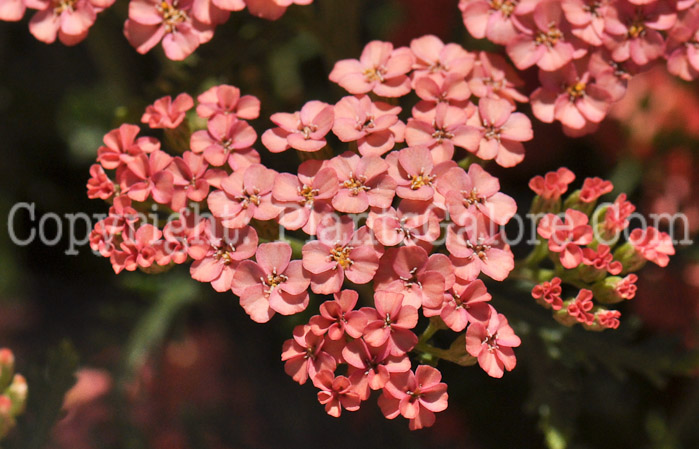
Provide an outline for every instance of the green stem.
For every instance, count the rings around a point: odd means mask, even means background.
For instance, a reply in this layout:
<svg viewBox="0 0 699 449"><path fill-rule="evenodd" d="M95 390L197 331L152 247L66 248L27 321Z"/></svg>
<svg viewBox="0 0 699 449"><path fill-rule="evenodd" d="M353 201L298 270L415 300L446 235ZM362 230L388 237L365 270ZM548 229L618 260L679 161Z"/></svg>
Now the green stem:
<svg viewBox="0 0 699 449"><path fill-rule="evenodd" d="M418 341L418 345L421 343L425 343L430 340L435 333L440 330L446 328L443 322L439 316L429 318L431 319L427 327L420 336Z"/></svg>

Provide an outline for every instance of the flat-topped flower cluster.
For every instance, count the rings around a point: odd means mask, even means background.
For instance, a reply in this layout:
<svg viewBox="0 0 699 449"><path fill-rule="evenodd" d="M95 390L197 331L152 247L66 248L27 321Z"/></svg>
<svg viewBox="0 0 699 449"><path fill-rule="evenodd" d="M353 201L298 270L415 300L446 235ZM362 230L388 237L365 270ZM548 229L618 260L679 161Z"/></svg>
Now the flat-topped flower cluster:
<svg viewBox="0 0 699 449"><path fill-rule="evenodd" d="M438 317L455 332L467 331L462 350L495 378L516 366L512 348L520 344L504 316L489 305L490 297L479 274L503 281L514 266L514 256L501 237L498 226L507 223L517 210L514 200L499 191L499 181L476 163L464 170L453 159L456 152L510 166L524 157L522 142L532 138L531 124L523 114L514 111L514 99L522 99L509 77L511 70L500 58L484 53L477 55L431 36L415 40L410 48L394 49L388 42L371 42L358 61L339 61L330 77L354 93L331 105L312 100L295 114L279 113L270 117L277 126L262 134L263 145L275 154L293 148L304 154L327 157L303 161L296 173L279 173L261 164L260 154L252 148L258 135L247 121L259 117L260 101L228 85L215 86L199 96L195 113L207 126L190 134L189 149L179 156L168 155L157 138L140 135L139 126L125 124L107 134L91 172L87 195L111 202L110 215L96 225L91 237L91 247L110 260L116 272L191 262L191 277L210 284L219 292L232 291L253 320L266 323L275 314L290 315L306 310L312 297L333 295L307 325L298 327L283 349L287 372L301 384L311 377L329 413L339 415L341 407L352 410L374 390L383 390L379 402L387 417L406 416L414 429L433 424L434 413L447 407L446 387L435 368L421 365L413 374L408 354L419 343L415 331L419 316ZM164 97L148 107L141 120L151 128L186 130L195 101L185 93L176 98ZM421 98L406 123L399 119L400 108L385 98L403 96L413 91ZM173 221L149 223L142 215L153 203L178 213ZM326 140L330 133L354 150L334 155ZM264 224L269 223L301 237L278 239ZM209 217L197 216L187 207L195 203L209 210ZM446 242L445 253L436 252L434 245L442 236ZM477 107L470 101L474 92L481 97ZM339 366L348 366L345 375L336 373ZM359 301L359 292L373 292Z"/></svg>
<svg viewBox="0 0 699 449"><path fill-rule="evenodd" d="M495 310L483 279L503 282L515 267L513 255L500 230L517 212L515 200L500 191L500 182L480 165L490 160L508 168L524 159L523 142L532 139L531 123L525 115L515 111L515 102L526 100L517 90L512 70L500 57L486 53L474 54L429 35L413 41L410 47L394 49L390 43L375 41L366 46L359 60L338 61L329 78L352 93L333 105L311 100L297 112L272 114L273 127L262 134L261 141L271 154L294 150L303 160L296 172L280 173L263 165L260 153L253 148L258 135L248 121L259 117L260 102L231 85L213 86L194 101L188 94L161 98L147 108L141 120L152 129L163 129L168 142L190 133L190 124L206 121L206 128L192 131L187 150L176 157L165 152L159 139L140 135L140 126L126 124L106 134L88 183L88 197L110 201L110 215L96 225L90 237L91 248L110 260L116 273L189 263L192 279L211 284L216 291L234 293L250 318L263 324L276 314L291 315L305 311L312 304L320 310L285 343L282 355L287 373L300 384L311 378L328 413L338 417L343 409L354 411L374 390L381 391L378 402L387 419L401 415L410 420L411 430L428 426L447 405L446 387L437 368L420 364L413 372L409 353L445 358L467 365L476 363L491 376L499 377L516 366L514 350L521 343L505 316ZM542 218L538 231L568 270L578 265L580 249L573 246L588 244L587 231L577 232L580 219L572 210L569 220L577 227L563 236L553 215ZM609 189L606 183L594 179L586 182L580 197L593 202ZM444 328L457 334L449 351L429 345L433 333ZM404 123L397 99L413 92L420 99ZM558 186L558 197L568 188L547 177L531 183L541 185L543 202L552 200L548 185ZM148 222L144 214L158 205L175 216ZM418 336L420 317L429 318L430 325ZM601 249L591 259L606 259ZM332 150L338 141L348 150ZM192 212L194 204L209 215Z"/></svg>
<svg viewBox="0 0 699 449"><path fill-rule="evenodd" d="M519 70L538 67L541 86L530 95L534 115L543 122L561 121L565 132L574 136L594 131L607 114L610 105L623 97L628 79L634 75L650 68L653 63L665 59L670 72L686 80L696 79L699 72L699 6L695 0L507 0L501 1L461 0L459 4L467 31L476 38L485 38L497 44L504 45L508 55Z"/></svg>

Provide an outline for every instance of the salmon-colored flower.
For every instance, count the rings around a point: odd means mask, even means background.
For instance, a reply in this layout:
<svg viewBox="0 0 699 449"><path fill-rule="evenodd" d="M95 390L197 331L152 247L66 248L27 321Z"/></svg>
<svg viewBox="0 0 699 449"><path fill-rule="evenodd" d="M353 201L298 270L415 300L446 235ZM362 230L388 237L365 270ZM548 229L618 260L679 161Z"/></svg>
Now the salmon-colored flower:
<svg viewBox="0 0 699 449"><path fill-rule="evenodd" d="M308 235L315 235L318 225L325 216L334 212L331 202L338 190L338 180L334 169L324 166L321 160L309 160L302 163L299 167L297 176L287 173L280 174L275 180L272 194L275 204L283 208L278 218L278 223L288 230L296 230L302 228Z"/></svg>
<svg viewBox="0 0 699 449"><path fill-rule="evenodd" d="M502 55L486 52L480 52L472 72L469 78L469 87L475 96L481 98L487 97L492 98L501 98L507 100L511 103L528 101L528 97L516 90L516 87L523 86L524 82L518 75L514 68L508 63Z"/></svg>
<svg viewBox="0 0 699 449"><path fill-rule="evenodd" d="M417 344L418 338L411 330L417 325L418 313L415 307L403 304L404 294L387 291L377 291L374 295L375 309L371 312L367 312L367 324L365 328L363 337L367 344L376 347L382 346L388 342L391 354L397 356L407 353Z"/></svg>
<svg viewBox="0 0 699 449"><path fill-rule="evenodd" d="M151 153L160 149L160 143L157 139L150 137L142 137L136 138L141 129L138 126L129 124L122 124L120 127L109 132L103 138L104 146L99 147L97 151L97 161L100 162L105 169L115 169L130 162L134 157L146 153Z"/></svg>
<svg viewBox="0 0 699 449"><path fill-rule="evenodd" d="M216 114L207 121L207 130L199 130L194 132L190 139L190 147L194 153L203 154L207 162L215 167L223 166L227 162L237 170L260 162L259 154L251 147L257 139L257 135L254 129L244 120L240 120L233 114Z"/></svg>
<svg viewBox="0 0 699 449"><path fill-rule="evenodd" d="M205 243L205 247L197 247L195 251L189 251L190 255L195 261L190 268L190 274L192 278L200 282L210 282L216 291L221 292L231 290L235 271L240 262L254 256L258 243L258 235L254 228L247 226L235 229L224 228L219 221L207 221L201 240Z"/></svg>
<svg viewBox="0 0 699 449"><path fill-rule="evenodd" d="M187 151L180 157L175 157L167 169L172 173L174 189L171 201L171 208L175 211L179 211L186 206L188 200L196 202L204 201L208 195L210 187L220 187L221 180L226 177L226 172L222 170L210 169L203 156Z"/></svg>
<svg viewBox="0 0 699 449"><path fill-rule="evenodd" d="M402 373L392 373L389 382L384 386L383 394L379 397L378 404L386 418L391 419L401 415L409 420L409 429L414 430L432 426L435 420L434 413L444 411L448 405L447 385L441 382L441 373L435 368L425 365L419 365L415 372L409 371Z"/></svg>
<svg viewBox="0 0 699 449"><path fill-rule="evenodd" d="M482 281L478 279L474 281L465 283L461 282L456 282L452 288L450 293L446 295L439 315L447 326L455 332L460 332L465 329L468 323L479 322L487 322L491 311L491 307L488 303L492 298Z"/></svg>
<svg viewBox="0 0 699 449"><path fill-rule="evenodd" d="M574 130L593 129L590 125L601 122L606 115L612 101L612 94L592 78L583 61L577 64L571 63L564 66L557 71L549 72L540 71L539 76L542 86L534 91L530 98L533 113L540 120L549 124L558 119L566 128Z"/></svg>
<svg viewBox="0 0 699 449"><path fill-rule="evenodd" d="M533 136L531 121L522 113L514 111L514 106L508 101L503 99L486 97L479 101L477 113L470 117L467 124L477 129L482 134L478 148L467 148L481 159L490 160L494 159L497 164L504 167L511 167L521 162L524 157L524 148L521 142L531 140Z"/></svg>
<svg viewBox="0 0 699 449"><path fill-rule="evenodd" d="M194 106L194 101L188 94L182 93L173 100L171 96L166 96L157 100L151 105L147 106L144 114L141 119L141 123L146 123L152 128L175 128L182 123L186 116L186 112Z"/></svg>
<svg viewBox="0 0 699 449"><path fill-rule="evenodd" d="M240 304L254 321L261 323L269 321L275 312L285 315L291 315L305 310L309 301L309 295L307 291L310 281L308 275L303 268L300 260L291 261L292 250L288 243L282 242L263 243L256 249L256 262L246 260L241 262L236 269L233 279L232 289L240 298Z"/></svg>
<svg viewBox="0 0 699 449"><path fill-rule="evenodd" d="M326 144L325 136L333 126L334 111L332 106L319 101L310 101L303 106L301 110L292 114L286 113L277 113L272 115L271 119L278 127L266 131L262 136L262 142L272 153L278 153L291 148L306 152L314 152L323 148Z"/></svg>
<svg viewBox="0 0 699 449"><path fill-rule="evenodd" d="M426 250L418 246L406 246L388 249L381 259L379 267L374 283L376 290L395 292L403 295L403 304L411 306L417 309L423 306L434 308L439 307L443 300L444 292L454 284L455 280L453 267L447 256L440 254L428 255Z"/></svg>
<svg viewBox="0 0 699 449"><path fill-rule="evenodd" d="M609 181L597 177L585 179L580 194L580 200L587 203L593 202L603 195L609 193L613 190L613 184Z"/></svg>
<svg viewBox="0 0 699 449"><path fill-rule="evenodd" d="M605 20L605 30L609 37L604 40L604 44L610 50L614 60L620 62L630 59L639 66L645 65L661 56L663 52L665 44L663 36L660 32L670 29L676 23L677 15L672 5L666 2L654 2L644 5L636 5L626 2L616 2L613 8L608 8Z"/></svg>
<svg viewBox="0 0 699 449"><path fill-rule="evenodd" d="M659 231L653 227L649 227L645 229L634 229L630 235L628 241L643 258L656 264L664 268L669 262L669 256L676 254L671 237L667 233Z"/></svg>
<svg viewBox="0 0 699 449"><path fill-rule="evenodd" d="M367 96L356 97L348 96L341 99L334 107L334 122L332 126L333 133L343 142L357 142L358 150L362 156L380 156L393 148L396 142L404 141L404 123L398 120L398 115L402 109L398 106L393 106L380 101L374 102Z"/></svg>
<svg viewBox="0 0 699 449"><path fill-rule="evenodd" d="M411 41L410 48L415 58L415 62L413 66L413 75L414 79L423 76L438 76L445 77L448 75L453 74L463 78L470 72L473 66L475 58L473 54L469 53L461 46L453 43L445 44L437 37L433 35L426 35Z"/></svg>
<svg viewBox="0 0 699 449"><path fill-rule="evenodd" d="M217 190L209 194L207 201L209 208L214 216L218 218L224 226L235 228L247 225L251 219L263 220L270 220L276 218L282 209L272 203L272 191L277 174L274 170L268 169L258 163L241 170L236 171L221 181L221 190Z"/></svg>
<svg viewBox="0 0 699 449"><path fill-rule="evenodd" d="M24 15L26 8L25 0L0 0L0 20L5 21L17 21L21 20Z"/></svg>
<svg viewBox="0 0 699 449"><path fill-rule="evenodd" d="M354 389L352 384L348 378L344 376L339 376L335 377L331 371L323 370L318 373L312 380L314 385L321 390L317 395L319 402L325 406L325 410L330 416L339 417L343 408L349 411L355 411L359 409L361 400L358 394Z"/></svg>
<svg viewBox="0 0 699 449"><path fill-rule="evenodd" d="M38 10L30 20L29 29L33 36L40 41L47 43L52 43L58 38L64 45L75 45L83 40L87 36L89 28L94 24L97 14L113 4L115 0L65 0L61 1L47 0L23 0L26 7ZM14 6L15 16L19 9Z"/></svg>
<svg viewBox="0 0 699 449"><path fill-rule="evenodd" d="M471 35L478 39L486 38L491 41L498 44L504 45L508 43L518 35L522 27L517 15L520 9L518 0L508 0L495 2L484 0L460 0L459 7L462 13L463 21L466 28Z"/></svg>
<svg viewBox="0 0 699 449"><path fill-rule="evenodd" d="M540 197L547 200L557 200L566 192L570 183L572 183L575 178L574 173L565 167L562 167L555 171L549 172L544 176L536 176L531 179L528 186Z"/></svg>
<svg viewBox="0 0 699 449"><path fill-rule="evenodd" d="M392 177L388 174L388 164L381 158L374 156L360 156L350 152L346 152L328 161L328 166L335 170L339 183L339 189L337 193L332 199L332 205L338 211L348 213L362 213L370 206L384 209L390 207L392 201L395 194L396 184Z"/></svg>
<svg viewBox="0 0 699 449"><path fill-rule="evenodd" d="M597 323L604 328L613 329L617 329L620 324L619 318L621 317L621 312L614 310L601 310L595 313L595 319Z"/></svg>
<svg viewBox="0 0 699 449"><path fill-rule="evenodd" d="M481 133L475 128L466 124L469 116L462 108L450 107L447 103L441 102L433 109L420 115L419 117L409 119L406 127L405 136L406 141L409 146L427 146L430 150L436 163L452 160L455 146L472 151L476 150L481 140Z"/></svg>
<svg viewBox="0 0 699 449"><path fill-rule="evenodd" d="M126 233L123 241L120 245L120 250L113 252L110 259L115 273L119 274L122 270L133 271L140 267L146 268L151 266L155 262L157 250L156 247L162 236L162 232L154 226L149 224L142 224L136 231L135 235L131 236L130 233Z"/></svg>
<svg viewBox="0 0 699 449"><path fill-rule="evenodd" d="M428 251L432 249L432 243L439 238L440 232L439 219L436 213L432 209L432 203L425 201L402 200L397 209L390 208L386 210L375 209L370 212L367 221L367 225L373 232L377 240L384 246L395 246L401 244L408 246L418 245Z"/></svg>
<svg viewBox="0 0 699 449"><path fill-rule="evenodd" d="M583 324L590 325L594 323L595 317L591 311L595 305L592 301L593 297L592 291L585 289L581 289L575 299L571 300L568 304L566 310L569 316L574 318L579 322Z"/></svg>
<svg viewBox="0 0 699 449"><path fill-rule="evenodd" d="M171 201L174 191L174 176L168 169L173 159L171 155L157 149L148 155L141 154L131 159L129 163L121 170L117 172L117 178L122 192L128 195L132 200L141 202L146 200L149 196L155 201L161 204L167 204Z"/></svg>
<svg viewBox="0 0 699 449"><path fill-rule="evenodd" d="M440 176L452 167L456 167L456 163L449 158L442 162L437 162L435 158L436 154L432 153L428 147L420 145L408 147L402 150L390 153L386 158L388 165L388 172L396 184L395 194L402 198L410 200L427 201L432 201L436 191L435 187Z"/></svg>
<svg viewBox="0 0 699 449"><path fill-rule="evenodd" d="M501 281L507 277L514 267L514 257L509 246L503 242L500 233L495 231L494 226L480 217L464 228L453 224L448 227L446 245L457 277L467 281L475 280L481 272L494 280Z"/></svg>
<svg viewBox="0 0 699 449"><path fill-rule="evenodd" d="M410 359L407 355L395 356L391 354L389 343L376 347L368 345L363 339L359 338L348 343L342 351L342 357L348 365L348 375L355 390L363 401L369 398L370 392L384 388L390 377L391 373L406 372L411 368Z"/></svg>
<svg viewBox="0 0 699 449"><path fill-rule="evenodd" d="M563 302L561 298L562 289L561 284L561 280L559 277L555 277L550 281L546 281L537 285L533 288L531 293L533 298L537 299L542 304L553 309L555 311L559 310L563 307Z"/></svg>
<svg viewBox="0 0 699 449"><path fill-rule="evenodd" d="M344 337L345 333L353 338L361 338L364 329L358 329L349 323L348 315L352 312L357 303L358 297L358 293L353 290L343 290L334 294L334 300L325 302L319 307L320 315L315 315L310 319L309 323L313 332L318 335L323 335L327 333L328 337L332 340L338 340Z"/></svg>
<svg viewBox="0 0 699 449"><path fill-rule="evenodd" d="M533 13L533 22L530 29L526 28L515 36L508 40L506 50L508 55L518 69L523 70L535 65L546 71L556 71L572 60L576 49L569 40L561 26L561 18L562 12L560 2L551 0L545 0L537 3Z"/></svg>
<svg viewBox="0 0 699 449"><path fill-rule="evenodd" d="M240 96L240 91L237 87L230 85L219 85L211 88L199 95L197 99L199 103L196 109L197 114L201 117L207 119L219 114L228 115L232 115L240 119L252 120L259 117L260 103L259 99L251 95Z"/></svg>
<svg viewBox="0 0 699 449"><path fill-rule="evenodd" d="M566 268L571 269L577 267L583 260L583 253L580 246L589 244L593 238L593 232L588 223L588 219L587 215L579 211L572 209L568 209L565 213L564 220L557 216L552 214L548 214L542 218L537 227L537 231L540 236L548 240L548 247L550 251L559 253L560 263Z"/></svg>
<svg viewBox="0 0 699 449"><path fill-rule="evenodd" d="M302 249L303 257L303 267L311 273L311 289L317 294L330 294L339 292L345 277L356 284L366 284L373 279L377 269L381 252L378 247L372 244L369 230L364 225L355 231L352 219L348 216L343 216L338 219L332 219L319 223L317 231L317 240L306 243Z"/></svg>
<svg viewBox="0 0 699 449"><path fill-rule="evenodd" d="M329 79L338 84L352 94L364 94L371 91L380 96L387 97L401 97L410 91L410 81L406 74L411 70L414 62L414 56L409 48L402 47L394 50L393 46L390 42L372 41L366 45L359 60L349 59L338 61L329 75Z"/></svg>
<svg viewBox="0 0 699 449"><path fill-rule="evenodd" d="M455 167L443 174L437 184L438 190L445 196L448 210L452 221L461 226L467 226L479 213L496 223L502 225L506 224L516 212L517 207L515 201L510 197L500 192L500 187L498 179L488 173L478 164L472 164L467 172L459 167Z"/></svg>
<svg viewBox="0 0 699 449"><path fill-rule="evenodd" d="M327 370L334 372L337 365L336 359L327 351L325 338L314 334L309 325L299 325L294 328L293 334L293 338L284 342L281 360L285 362L285 372L300 384L304 384L309 377L314 378L320 371Z"/></svg>
<svg viewBox="0 0 699 449"><path fill-rule="evenodd" d="M195 18L192 12L193 0L131 0L129 7L129 17L125 23L124 34L131 44L140 54L145 54L158 44L161 40L165 54L170 60L183 60L193 52L201 44L209 41L213 36L214 25L201 22Z"/></svg>
<svg viewBox="0 0 699 449"><path fill-rule="evenodd" d="M467 352L478 359L479 366L491 377L502 378L504 370L511 371L516 365L516 357L512 348L520 345L521 341L509 325L507 320L503 314L492 313L487 322L474 322L469 325L466 334L466 348Z"/></svg>
<svg viewBox="0 0 699 449"><path fill-rule="evenodd" d="M111 198L115 191L115 186L113 182L106 174L100 164L93 164L90 168L90 178L87 183L87 192L88 198L92 199L99 198L105 200Z"/></svg>

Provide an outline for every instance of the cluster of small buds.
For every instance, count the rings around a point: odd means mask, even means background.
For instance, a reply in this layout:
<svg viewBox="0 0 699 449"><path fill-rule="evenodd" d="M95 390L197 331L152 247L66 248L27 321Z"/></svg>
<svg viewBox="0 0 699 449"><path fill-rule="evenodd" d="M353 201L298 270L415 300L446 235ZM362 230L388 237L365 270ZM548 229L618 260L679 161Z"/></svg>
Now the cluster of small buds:
<svg viewBox="0 0 699 449"><path fill-rule="evenodd" d="M462 12L464 24L471 35L480 39L485 38L497 44L506 46L505 50L516 67L521 71L537 65L541 86L530 95L533 114L540 120L547 123L560 120L566 133L575 136L594 131L607 114L610 106L624 95L628 78L648 69L654 62L665 59L670 72L686 80L696 79L699 74L699 5L693 0L510 0L498 1L476 0L460 0L459 6Z"/></svg>
<svg viewBox="0 0 699 449"><path fill-rule="evenodd" d="M12 351L3 347L0 351L0 439L4 438L15 425L15 421L16 417L24 412L27 396L28 388L25 378L20 374L14 373L14 356Z"/></svg>
<svg viewBox="0 0 699 449"><path fill-rule="evenodd" d="M439 329L456 331L453 359L480 365L490 376L499 377L517 365L513 349L521 344L505 317L496 311L480 275L502 282L514 267L514 257L499 229L514 216L517 206L512 198L500 192L499 181L477 163L459 165L454 159L457 146L468 160L491 159L505 167L520 162L524 155L521 142L533 138L529 119L514 110L514 98L521 99L509 78L512 71L502 60L484 53L477 56L429 36L414 40L410 48L395 49L387 42L368 43L359 61L339 61L330 76L356 95L344 97L334 106L311 100L297 114L277 113L270 118L277 126L262 133L262 143L272 154L294 149L305 160L295 173L280 173L261 164L260 154L253 148L258 135L247 121L259 117L260 101L228 85L214 86L195 100L186 94L160 99L146 109L141 122L165 135L165 144L151 136L139 136L140 126L125 124L107 134L90 173L87 196L111 202L108 216L96 224L90 238L91 249L110 259L115 271L161 271L173 265L189 263L191 277L221 292L232 291L253 321L264 323L276 315L300 314L314 301L332 294L307 325L298 326L282 355L288 373L301 384L310 378L320 390L319 399L330 415L338 416L342 408L355 411L373 390L382 390L378 404L389 419L402 414L414 429L429 426L447 403L446 387L435 367L420 366L412 372L409 353L438 360L445 350L429 345L432 334ZM421 98L406 125L398 116L402 109L377 95L403 96L415 90ZM350 150L334 152L325 138L332 131ZM416 333L420 315L429 318L434 330ZM180 148L183 136L191 136L180 155L169 155L161 147ZM190 125L206 121L206 129L190 131ZM472 91L480 94L477 106L470 102ZM372 292L360 300L359 292ZM335 373L346 365L346 374Z"/></svg>
<svg viewBox="0 0 699 449"><path fill-rule="evenodd" d="M537 228L541 243L534 251L535 256L529 263L537 264L549 256L555 269L540 271L546 279L532 289L532 295L541 305L554 311L554 317L566 326L580 323L588 329L599 330L618 327L620 312L607 309L608 305L632 299L635 295L638 277L633 272L639 270L648 260L664 268L668 264L670 255L674 254L674 249L670 236L652 227L635 229L628 233L629 217L635 210L635 206L626 200L626 194L620 194L613 203L596 204L599 198L613 190L611 182L596 178L585 179L582 188L573 192L563 202L561 198L575 177L571 171L565 168L531 179L530 186L537 194L532 207L541 215ZM567 285L578 290L576 297L565 300L563 290ZM620 235L628 232L627 242L619 245Z"/></svg>
<svg viewBox="0 0 699 449"><path fill-rule="evenodd" d="M313 0L130 0L128 11L129 16L124 25L124 34L133 47L141 54L147 53L161 41L166 56L173 60L183 60L193 52L201 44L208 42L213 36L216 26L226 22L233 11L241 11L246 8L251 14L270 20L278 20L291 4L306 5L311 4ZM48 44L53 43L57 39L65 45L76 45L87 37L89 29L95 22L97 14L112 6L115 0L0 0L0 20L9 21L20 21L28 8L37 10L29 22L29 30L35 38Z"/></svg>

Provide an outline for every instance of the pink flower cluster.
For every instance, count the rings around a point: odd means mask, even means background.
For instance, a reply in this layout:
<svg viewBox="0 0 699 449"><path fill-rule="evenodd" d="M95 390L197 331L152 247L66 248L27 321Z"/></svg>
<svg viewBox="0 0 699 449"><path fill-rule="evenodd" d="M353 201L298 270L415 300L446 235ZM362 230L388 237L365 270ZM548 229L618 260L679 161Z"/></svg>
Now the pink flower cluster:
<svg viewBox="0 0 699 449"><path fill-rule="evenodd" d="M699 54L696 50L699 40L699 7L694 0L509 0L503 1L461 0L459 4L467 31L476 38L485 38L497 44L504 45L508 55L518 69L523 70L534 66L538 67L541 86L531 93L530 98L534 115L543 122L560 121L566 133L574 136L592 132L606 115L611 104L619 100L625 93L627 80L633 75L646 70L655 62L665 59L670 72L687 80L695 79L699 73Z"/></svg>
<svg viewBox="0 0 699 449"><path fill-rule="evenodd" d="M106 134L87 185L89 197L110 201L109 215L95 226L89 241L93 250L109 258L115 271L160 270L188 262L191 278L238 297L242 308L255 322L264 323L279 315L302 313L320 299L319 313L297 328L282 349L286 372L300 384L310 379L319 390L318 398L331 416L356 409L375 391L380 391L379 404L386 418L406 417L412 430L428 426L447 405L446 387L437 369L422 365L411 371L410 352L443 359L444 351L458 351L452 359L477 364L492 377L500 377L517 365L513 349L521 343L506 318L493 307L482 277L503 282L515 267L514 257L500 230L518 210L514 200L500 191L500 181L472 160L493 160L501 166L512 166L523 159L522 142L532 138L531 123L523 114L514 111L514 102L525 100L514 88L516 82L504 60L485 53L472 55L460 47L426 35L402 49L379 41L368 43L359 60L338 61L329 78L353 93L333 105L311 100L297 112L272 114L273 128L262 133L261 142L273 154L295 149L304 161L295 172L280 173L263 165L255 145L258 135L248 122L259 117L260 101L228 85L214 86L194 99L186 94L161 98L148 107L142 117L148 134L161 134L189 148L175 157L162 150L160 141L128 123ZM673 250L665 235L651 228L632 232L628 242L614 250L617 236L627 227L634 208L622 194L612 203L594 208L599 198L613 189L611 183L598 178L586 179L581 189L561 200L575 176L565 168L531 180L530 186L538 193L534 209L546 213L537 226L541 241L535 266L549 254L556 271L532 293L564 323L581 322L591 328L616 327L620 315L592 303L593 297L605 305L634 297L636 276L618 277L639 268L646 259L663 265ZM420 99L406 123L398 117L402 108L386 97L400 97L414 91ZM432 347L429 340L439 328L459 334L449 350ZM562 283L579 286L584 283L576 298L562 301ZM588 219L593 213L603 217L596 231L611 243L596 240ZM189 133L191 109L207 127ZM331 132L350 149L334 151L327 142ZM420 320L431 324L420 333Z"/></svg>
<svg viewBox="0 0 699 449"><path fill-rule="evenodd" d="M393 148L398 140L389 129L397 123L396 115L385 128L387 143L367 138L365 147L357 140L357 151L304 161L295 173L279 173L262 165L254 145L258 136L247 121L259 116L259 100L224 84L199 95L195 113L208 125L190 135L189 150L176 157L163 152L159 139L141 134L141 127L127 123L106 134L87 184L89 197L110 201L109 216L97 223L90 237L91 248L110 260L115 271L154 270L191 262L190 275L221 292L230 291L240 298L241 307L255 322L268 322L275 314L290 315L307 310L312 298L334 295L307 324L298 327L283 349L287 372L300 384L310 378L319 390L319 400L334 417L343 409L356 410L373 390L383 390L378 401L386 417L405 416L413 429L429 426L447 403L446 387L437 369L422 365L412 372L408 352L421 351L415 331L420 315L441 321L454 332L466 334L462 349L490 375L498 378L517 364L512 348L521 344L506 319L489 304L490 297L479 275L502 281L514 267L514 257L498 230L517 212L514 200L500 191L499 181L476 163L464 170L451 159L454 150L441 143ZM294 148L304 153L325 147L324 133L337 128L339 137L352 126L342 125L341 109L367 106L371 132L388 122L378 112L391 110L364 97L350 96L334 107L311 101L297 114L273 114L272 119L280 127L264 132L262 142L274 152ZM175 136L188 126L187 112L196 107L193 97L183 94L159 99L146 109L141 120L152 130ZM489 115L502 100L483 98L480 104ZM299 236L266 242L278 238L270 227ZM374 295L357 303L364 284ZM460 111L465 109L440 103L435 110ZM481 131L463 123L478 139ZM193 206L210 211L206 215L193 212ZM159 216L144 215L159 205ZM337 373L338 367L347 367L344 374ZM173 212L167 220L162 211ZM445 253L434 251L446 245ZM410 66L414 56L408 51Z"/></svg>
<svg viewBox="0 0 699 449"><path fill-rule="evenodd" d="M514 166L524 159L523 142L533 139L530 120L523 114L515 111L515 103L528 100L514 88L522 83L513 70L500 56L488 53L470 53L456 43L445 44L435 36L428 35L413 40L409 47L393 48L392 43L376 41L367 44L358 60L352 59L337 61L329 78L353 95L342 98L332 109L311 101L294 119L289 114L272 118L280 127L269 132L263 142L271 151L278 152L290 147L305 151L322 147L321 140L330 129L343 142L354 142L362 156L382 156L401 141L410 146L424 146L430 149L435 165L452 159L456 152L473 155L482 160L492 160L504 167ZM414 92L420 100L411 110L411 116L405 123L398 118L402 108L376 98L399 98ZM316 146L299 147L302 138L307 142L317 142Z"/></svg>
<svg viewBox="0 0 699 449"><path fill-rule="evenodd" d="M637 276L630 273L639 269L649 260L664 268L675 250L669 235L652 227L634 229L628 236L627 242L614 249L622 232L627 230L630 215L635 211L635 206L626 200L626 194L620 194L613 203L605 203L595 206L599 198L613 190L611 182L596 178L586 178L581 189L570 194L563 204L566 211L562 214L547 213L538 221L537 232L542 239L541 244L557 268L551 274L551 279L534 286L532 296L543 306L554 310L556 319L567 325L581 323L587 328L597 330L618 327L620 312L607 309L604 305L632 299L635 295ZM571 171L565 168L532 179L529 186L538 194L534 203L545 211L558 211L561 207L561 197L575 177ZM563 300L563 283L579 289L575 298ZM594 220L595 230L590 223L591 216ZM602 304L596 304L593 299Z"/></svg>
<svg viewBox="0 0 699 449"><path fill-rule="evenodd" d="M251 14L270 20L278 20L291 4L306 5L311 4L313 0L131 0L128 9L129 18L125 21L124 32L125 36L138 52L144 54L162 41L163 48L167 57L173 60L182 60L191 54L199 45L207 42L212 38L216 26L227 21L232 11L240 11L246 8ZM38 40L51 44L58 38L64 45L74 45L86 38L90 27L94 24L97 14L113 5L114 0L0 0L0 20L9 21L21 20L27 8L38 10L29 22L30 31Z"/></svg>

